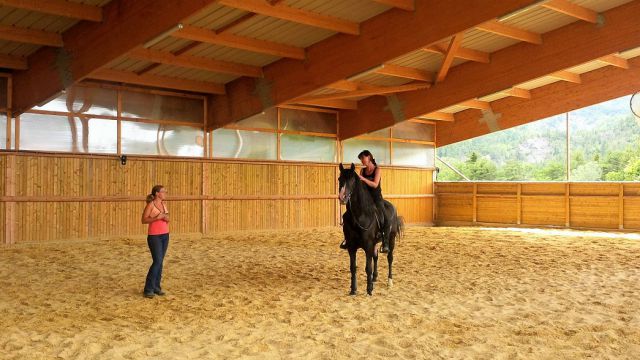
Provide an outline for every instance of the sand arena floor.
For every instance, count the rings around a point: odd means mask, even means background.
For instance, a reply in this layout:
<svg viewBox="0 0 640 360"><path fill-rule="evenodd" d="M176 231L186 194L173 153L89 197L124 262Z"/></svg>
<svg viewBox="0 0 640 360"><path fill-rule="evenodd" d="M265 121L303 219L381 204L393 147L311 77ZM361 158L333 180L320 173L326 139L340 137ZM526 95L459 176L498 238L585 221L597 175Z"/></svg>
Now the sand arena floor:
<svg viewBox="0 0 640 360"><path fill-rule="evenodd" d="M166 260L163 286L169 295L163 298L143 299L141 290L150 259L145 241L127 239L86 243L22 246L0 250L0 357L8 359L87 359L306 358L547 358L638 358L640 351L640 240L605 237L597 233L560 231L556 234L473 228L413 228L409 228L396 249L394 287L386 287L386 258L380 263L381 277L372 297L367 296L362 252L359 257L359 296L349 297L348 255L337 248L341 235L340 229L231 233L204 240L172 238Z"/></svg>

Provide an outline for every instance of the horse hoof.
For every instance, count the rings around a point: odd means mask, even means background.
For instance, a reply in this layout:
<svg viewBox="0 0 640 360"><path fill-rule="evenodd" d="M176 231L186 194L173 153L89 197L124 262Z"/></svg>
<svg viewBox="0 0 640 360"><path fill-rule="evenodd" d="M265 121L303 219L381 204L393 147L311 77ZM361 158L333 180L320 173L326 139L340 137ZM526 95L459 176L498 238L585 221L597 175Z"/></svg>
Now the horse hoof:
<svg viewBox="0 0 640 360"><path fill-rule="evenodd" d="M388 281L388 287L393 287L393 279L389 278Z"/></svg>
<svg viewBox="0 0 640 360"><path fill-rule="evenodd" d="M377 282L377 278L375 276L372 280L373 282Z"/></svg>
<svg viewBox="0 0 640 360"><path fill-rule="evenodd" d="M368 296L372 296L372 291L368 291L367 294Z"/></svg>
<svg viewBox="0 0 640 360"><path fill-rule="evenodd" d="M357 294L358 293L354 290L353 290L348 294L351 296L356 296Z"/></svg>

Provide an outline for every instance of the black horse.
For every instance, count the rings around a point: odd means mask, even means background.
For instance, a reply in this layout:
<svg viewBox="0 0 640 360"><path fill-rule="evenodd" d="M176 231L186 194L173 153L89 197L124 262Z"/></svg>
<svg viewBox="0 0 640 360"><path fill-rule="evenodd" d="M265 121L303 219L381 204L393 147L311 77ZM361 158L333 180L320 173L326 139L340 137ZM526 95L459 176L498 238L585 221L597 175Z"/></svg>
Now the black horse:
<svg viewBox="0 0 640 360"><path fill-rule="evenodd" d="M343 230L350 258L351 284L350 295L355 295L357 290L356 269L356 254L358 249L364 249L366 256L367 293L372 296L373 288L373 283L377 281L378 272L377 267L378 253L376 244L382 240L376 237L380 226L376 208L373 198L366 187L358 177L355 171L355 166L352 162L350 169L345 169L340 163L339 187L340 191L339 197L342 204L346 204L347 211L343 215ZM402 236L404 224L402 217L398 216L395 207L389 202L385 200L385 216L390 227L387 231L389 238L389 251L387 255L388 263L388 285L392 287L392 265L396 236Z"/></svg>

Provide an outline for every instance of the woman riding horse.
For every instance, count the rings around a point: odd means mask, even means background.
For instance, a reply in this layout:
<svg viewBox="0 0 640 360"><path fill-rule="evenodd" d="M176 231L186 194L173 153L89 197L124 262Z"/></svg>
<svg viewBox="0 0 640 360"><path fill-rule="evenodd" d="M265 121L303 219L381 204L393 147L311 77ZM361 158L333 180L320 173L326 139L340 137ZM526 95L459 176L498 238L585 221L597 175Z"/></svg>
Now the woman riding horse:
<svg viewBox="0 0 640 360"><path fill-rule="evenodd" d="M377 237L382 239L382 246L380 250L381 253L386 253L389 251L388 232L389 225L385 218L384 202L381 190L381 170L378 166L373 156L369 150L363 150L358 156L362 164L365 166L358 175L361 181L366 184L370 194L374 200L377 211L379 230ZM346 240L341 243L340 248L347 249Z"/></svg>

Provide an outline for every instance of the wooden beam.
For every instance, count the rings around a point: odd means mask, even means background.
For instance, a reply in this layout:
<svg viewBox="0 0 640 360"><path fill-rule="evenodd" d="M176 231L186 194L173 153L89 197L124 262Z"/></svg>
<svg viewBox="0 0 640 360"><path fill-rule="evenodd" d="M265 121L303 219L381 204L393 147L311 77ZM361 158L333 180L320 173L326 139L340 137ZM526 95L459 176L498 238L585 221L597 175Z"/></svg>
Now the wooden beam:
<svg viewBox="0 0 640 360"><path fill-rule="evenodd" d="M361 23L361 36L333 36L306 48L306 58L304 62L287 59L277 61L263 68L264 78L260 80L241 78L226 84L228 94L223 97L212 97L209 109L209 119L212 123L210 127L215 128L256 114L272 106L284 104L336 82L367 71L401 56L449 37L453 34L464 31L488 20L505 15L522 8L537 3L537 0L522 0L470 2L466 0L424 0L415 2L415 12L391 10L380 14ZM466 16L459 16L462 12Z"/></svg>
<svg viewBox="0 0 640 360"><path fill-rule="evenodd" d="M89 75L89 78L117 82L140 85L180 90L214 94L224 94L224 85L215 83L169 77L149 74L137 75L136 73L109 69L100 69Z"/></svg>
<svg viewBox="0 0 640 360"><path fill-rule="evenodd" d="M446 80L431 88L402 93L395 96L393 105L385 99L373 97L360 101L356 111L341 112L340 138L344 139L391 126L399 121L443 109L469 99L502 91L513 86L591 61L598 58L627 49L640 47L640 34L637 30L637 22L632 14L640 13L640 0L635 0L602 13L607 20L607 26L597 27L585 22L574 22L558 29L545 33L544 45L534 45L526 43L518 43L491 54L491 64L484 64L469 62L456 67L456 71L449 74ZM567 44L571 44L571 51L567 51ZM400 111L395 111L390 105L396 106Z"/></svg>
<svg viewBox="0 0 640 360"><path fill-rule="evenodd" d="M357 23L325 15L291 7L281 3L271 5L261 0L220 0L217 2L222 5L256 13L263 15L303 24L341 33L355 35L359 35L359 24Z"/></svg>
<svg viewBox="0 0 640 360"><path fill-rule="evenodd" d="M486 63L490 63L490 54L486 52L481 51L462 47L459 47L453 57L477 62ZM447 49L448 45L443 43L437 43L421 49L424 50L423 51L445 55L447 53Z"/></svg>
<svg viewBox="0 0 640 360"><path fill-rule="evenodd" d="M565 81L576 83L581 83L580 75L578 74L563 70L561 71L555 72L547 76L551 77Z"/></svg>
<svg viewBox="0 0 640 360"><path fill-rule="evenodd" d="M347 110L357 110L357 103L356 101L341 99L330 99L328 100L317 100L299 101L295 102L295 104L315 106Z"/></svg>
<svg viewBox="0 0 640 360"><path fill-rule="evenodd" d="M345 80L340 80L336 82L328 85L326 88L331 89L345 91L355 91L359 89L359 83L355 81Z"/></svg>
<svg viewBox="0 0 640 360"><path fill-rule="evenodd" d="M29 57L29 70L14 73L14 107L20 113L55 96L62 90L69 87L85 78L91 73L103 67L134 49L174 29L177 24L209 5L215 3L215 0L181 0L171 1L139 0L134 1L124 0L112 0L102 7L103 18L102 22L81 21L63 33L64 49L41 48Z"/></svg>
<svg viewBox="0 0 640 360"><path fill-rule="evenodd" d="M147 49L141 47L134 50L127 55L131 58L180 67L204 70L219 73L253 77L260 77L262 72L261 68L242 64L186 55L175 55L171 53L162 51Z"/></svg>
<svg viewBox="0 0 640 360"><path fill-rule="evenodd" d="M414 4L414 0L372 0L375 2L404 10L410 11L414 11L415 7Z"/></svg>
<svg viewBox="0 0 640 360"><path fill-rule="evenodd" d="M431 82L433 79L433 73L426 71L418 69L390 64L384 64L379 68L374 70L373 72L378 74L397 77L416 80L427 82Z"/></svg>
<svg viewBox="0 0 640 360"><path fill-rule="evenodd" d="M338 99L345 99L369 96L378 95L383 95L415 90L429 87L430 83L412 83L412 84L384 87L374 87L367 89L357 90L345 92L319 95L305 97L291 101L294 103L301 101L331 100Z"/></svg>
<svg viewBox="0 0 640 360"><path fill-rule="evenodd" d="M16 57L2 54L0 54L0 68L4 68L20 70L26 70L28 67L27 62L25 58Z"/></svg>
<svg viewBox="0 0 640 360"><path fill-rule="evenodd" d="M598 14L597 12L566 0L550 0L542 4L542 6L547 8L573 17L579 19L593 23L598 23Z"/></svg>
<svg viewBox="0 0 640 360"><path fill-rule="evenodd" d="M30 29L12 26L0 25L0 40L2 40L46 46L59 47L63 46L62 36L59 34L40 30Z"/></svg>
<svg viewBox="0 0 640 360"><path fill-rule="evenodd" d="M427 114L419 116L419 118L421 118L434 120L445 121L449 121L454 122L455 118L453 113L437 112L432 112Z"/></svg>
<svg viewBox="0 0 640 360"><path fill-rule="evenodd" d="M305 58L305 52L303 48L286 45L274 42L250 38L227 33L217 33L212 30L186 25L181 29L171 34L174 37L234 48L281 57L301 60Z"/></svg>
<svg viewBox="0 0 640 360"><path fill-rule="evenodd" d="M455 55L458 51L464 35L464 33L460 33L453 36L447 49L443 61L439 70L436 77L436 82L440 82L444 80L452 64Z"/></svg>
<svg viewBox="0 0 640 360"><path fill-rule="evenodd" d="M629 69L629 65L627 59L620 57L621 56L610 54L612 55L607 55L597 59L598 61L603 62L609 65L625 69Z"/></svg>
<svg viewBox="0 0 640 360"><path fill-rule="evenodd" d="M471 99L473 100L468 100L460 103L456 105L481 110L491 110L491 106L489 102L482 101L475 99Z"/></svg>
<svg viewBox="0 0 640 360"><path fill-rule="evenodd" d="M491 105L495 113L501 114L499 121L500 129L506 129L543 119L624 96L637 91L637 85L640 81L640 57L629 60L630 69L626 70L615 67L605 67L582 74L582 83L558 82L531 90L531 99L527 99L511 97L493 101ZM478 122L478 114L476 110L466 110L456 114L456 123L438 124L437 147L443 146L487 134L491 131L486 124Z"/></svg>
<svg viewBox="0 0 640 360"><path fill-rule="evenodd" d="M477 29L513 39L530 43L535 44L542 44L542 39L540 34L535 33L525 30L521 29L502 23L497 20L493 20L475 27L478 28Z"/></svg>
<svg viewBox="0 0 640 360"><path fill-rule="evenodd" d="M43 13L52 15L61 16L83 20L95 21L98 22L102 21L102 9L97 6L93 6L80 3L62 0L0 0L0 6L5 6Z"/></svg>
<svg viewBox="0 0 640 360"><path fill-rule="evenodd" d="M531 98L531 94L529 90L515 87L504 91L501 91L502 94L505 94L510 96L522 98L526 99L530 99Z"/></svg>

